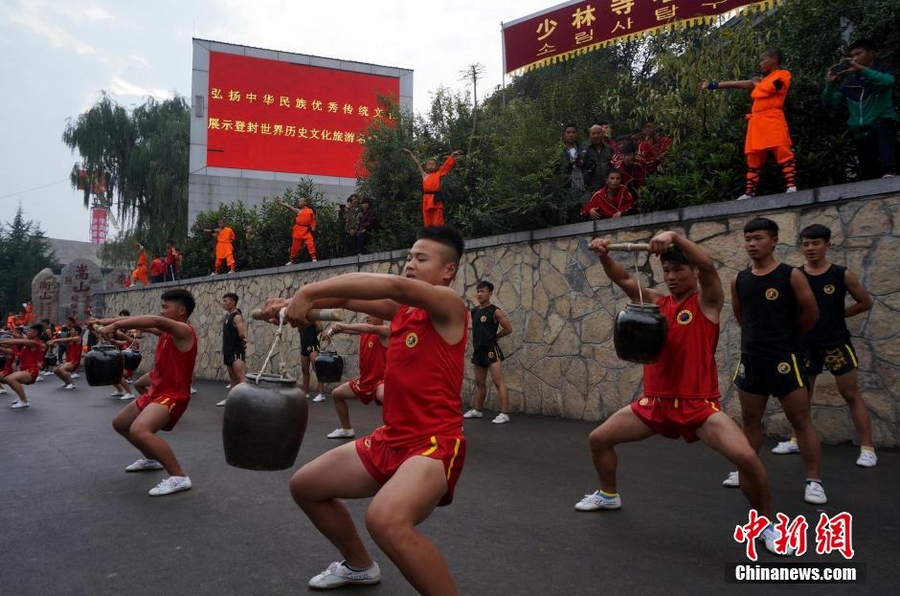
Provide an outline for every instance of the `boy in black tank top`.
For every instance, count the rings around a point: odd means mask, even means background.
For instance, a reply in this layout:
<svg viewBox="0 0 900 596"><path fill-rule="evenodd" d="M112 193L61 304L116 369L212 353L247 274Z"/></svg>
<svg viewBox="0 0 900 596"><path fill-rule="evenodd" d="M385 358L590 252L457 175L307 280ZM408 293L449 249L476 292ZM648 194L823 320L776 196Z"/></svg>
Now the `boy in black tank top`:
<svg viewBox="0 0 900 596"><path fill-rule="evenodd" d="M851 341L851 336L846 324L846 318L860 314L871 309L873 301L854 273L846 268L827 261L827 252L831 245L831 230L822 224L813 224L803 229L800 234L802 250L807 262L799 268L805 275L813 291L819 308L820 316L814 327L802 340L804 363L809 380L809 392L812 399L817 376L825 369L834 376L839 393L847 403L853 424L857 432L861 451L856 463L862 467L873 467L878 463L873 445L870 414L858 388L857 375L858 362ZM777 454L799 453L796 438L792 436L790 440L778 444L772 451ZM856 303L845 308L845 299L848 292Z"/></svg>
<svg viewBox="0 0 900 596"><path fill-rule="evenodd" d="M731 285L732 301L735 318L741 326L741 357L734 380L738 388L745 434L757 453L762 443L762 421L769 395L779 398L785 414L797 435L806 471L805 502L822 505L827 502L819 471L820 445L818 436L811 422L810 408L804 369L800 364L798 339L810 331L818 317L818 307L806 278L800 271L773 258L778 239L778 225L768 218L755 218L744 227L745 248L752 261L750 268L740 272ZM738 472L731 472L722 485L732 488L739 487Z"/></svg>
<svg viewBox="0 0 900 596"><path fill-rule="evenodd" d="M467 419L484 417L482 411L487 393L486 380L489 371L497 391L500 404L500 413L491 421L495 424L504 424L510 421L508 413L508 392L502 376L501 362L505 358L496 340L512 333L512 326L503 311L495 305L490 303L494 286L490 281L482 280L476 286L476 294L478 306L470 310L473 342L473 355L471 361L474 368L474 382L475 386L472 409L468 410L463 417Z"/></svg>

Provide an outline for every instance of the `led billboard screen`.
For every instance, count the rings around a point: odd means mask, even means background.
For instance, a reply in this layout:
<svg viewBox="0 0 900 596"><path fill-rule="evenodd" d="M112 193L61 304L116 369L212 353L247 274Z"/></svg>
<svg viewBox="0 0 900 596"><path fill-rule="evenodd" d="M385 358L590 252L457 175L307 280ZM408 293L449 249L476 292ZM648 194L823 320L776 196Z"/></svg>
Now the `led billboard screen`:
<svg viewBox="0 0 900 596"><path fill-rule="evenodd" d="M364 133L373 119L391 117L377 99L380 94L398 101L401 79L212 51L209 55L209 76L207 130L207 166L352 178L356 178Z"/></svg>

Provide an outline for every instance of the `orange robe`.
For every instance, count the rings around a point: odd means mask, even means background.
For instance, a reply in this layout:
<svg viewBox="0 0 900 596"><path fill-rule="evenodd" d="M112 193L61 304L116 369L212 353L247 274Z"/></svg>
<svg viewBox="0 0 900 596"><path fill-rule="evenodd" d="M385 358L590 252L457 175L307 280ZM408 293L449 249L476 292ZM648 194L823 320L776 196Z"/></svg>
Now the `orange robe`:
<svg viewBox="0 0 900 596"><path fill-rule="evenodd" d="M299 255L302 244L306 246L311 258L316 259L317 255L314 238L312 234L316 229L317 224L314 211L309 206L304 206L296 215L292 230L292 242L290 252L290 260L293 261Z"/></svg>
<svg viewBox="0 0 900 596"><path fill-rule="evenodd" d="M776 69L770 73L757 84L750 94L754 101L751 109L751 113L746 116L748 123L745 145L745 154L779 148L790 148L792 144L783 108L786 95L791 83L791 75L789 71L782 69ZM780 87L776 85L776 81L780 81Z"/></svg>
<svg viewBox="0 0 900 596"><path fill-rule="evenodd" d="M237 236L229 226L224 226L219 232L217 236L217 241L215 249L216 260L215 261L214 270L218 270L218 268L223 261L227 264L230 270L234 270L235 266L235 261L233 255L233 242Z"/></svg>
<svg viewBox="0 0 900 596"><path fill-rule="evenodd" d="M136 269L132 272L132 278L135 282L139 282L146 285L149 284L149 281L147 265L147 257L145 252L141 252L139 255Z"/></svg>
<svg viewBox="0 0 900 596"><path fill-rule="evenodd" d="M438 171L428 174L423 180L423 195L422 202L423 226L435 226L444 224L443 211L443 203L440 197L441 185L442 178L447 175L457 163L452 155L447 158Z"/></svg>

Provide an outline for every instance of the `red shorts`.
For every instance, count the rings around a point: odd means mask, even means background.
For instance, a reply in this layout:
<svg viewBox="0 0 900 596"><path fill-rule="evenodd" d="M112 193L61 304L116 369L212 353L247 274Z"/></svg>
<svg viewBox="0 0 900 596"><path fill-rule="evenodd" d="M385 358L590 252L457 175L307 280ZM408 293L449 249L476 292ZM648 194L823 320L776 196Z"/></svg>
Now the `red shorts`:
<svg viewBox="0 0 900 596"><path fill-rule="evenodd" d="M168 409L169 417L169 421L161 430L168 431L172 430L189 405L190 398L174 398L170 396L160 397L152 397L148 394L143 394L136 399L134 403L141 412L152 403L156 403L164 406Z"/></svg>
<svg viewBox="0 0 900 596"><path fill-rule="evenodd" d="M698 440L696 430L712 415L721 410L718 398L698 399L664 398L643 396L631 403L631 410L652 430L659 435L673 439L683 437L686 442L690 443Z"/></svg>
<svg viewBox="0 0 900 596"><path fill-rule="evenodd" d="M463 436L434 436L423 440L422 444L397 448L387 445L383 439L383 427L380 427L367 437L355 440L356 449L365 468L376 481L383 485L392 477L403 463L414 456L424 456L442 461L447 479L447 489L437 506L445 506L452 502L455 488L463 467L466 451L466 442Z"/></svg>
<svg viewBox="0 0 900 596"><path fill-rule="evenodd" d="M26 372L30 375L32 383L36 381L40 374L40 370L38 368L35 368L31 369L25 369L20 372Z"/></svg>
<svg viewBox="0 0 900 596"><path fill-rule="evenodd" d="M356 378L349 381L349 387L356 397L362 404L366 405L375 399L378 405L382 405L382 402L376 398L376 390L385 383L382 379L374 385L362 385L359 378Z"/></svg>

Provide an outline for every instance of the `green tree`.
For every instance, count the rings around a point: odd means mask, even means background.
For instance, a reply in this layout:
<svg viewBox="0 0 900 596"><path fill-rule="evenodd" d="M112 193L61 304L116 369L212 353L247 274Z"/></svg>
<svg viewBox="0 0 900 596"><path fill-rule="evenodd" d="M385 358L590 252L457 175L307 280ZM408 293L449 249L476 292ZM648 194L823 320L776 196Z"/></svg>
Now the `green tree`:
<svg viewBox="0 0 900 596"><path fill-rule="evenodd" d="M55 257L49 242L38 224L24 219L23 211L20 205L13 220L0 227L0 309L5 314L11 311L20 312L22 303L31 300L31 283L35 275L45 268L56 268Z"/></svg>
<svg viewBox="0 0 900 596"><path fill-rule="evenodd" d="M116 242L120 246L108 248L104 253L113 261L120 261L123 255L132 250L135 240L160 250L167 238L180 242L185 238L187 223L189 128L189 106L182 96L160 102L150 98L130 114L104 94L94 106L67 124L62 137L64 143L79 154L81 162L74 167L71 175L73 186L78 186L78 169L87 171L88 184L84 185L84 202L87 207L92 199L92 180L105 174L107 180L106 191L93 195L96 202L113 210L124 228Z"/></svg>

